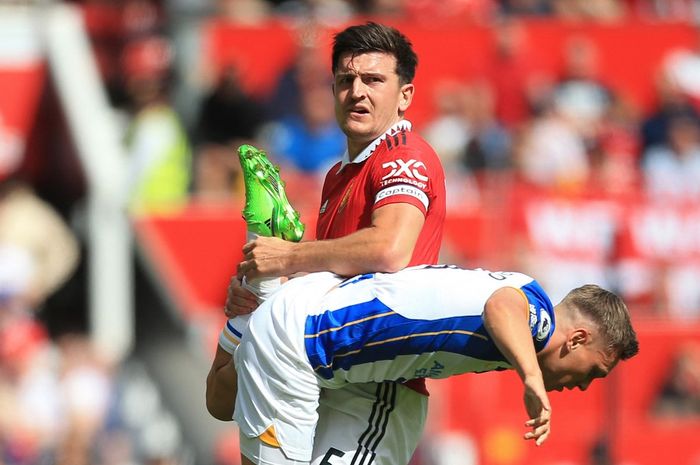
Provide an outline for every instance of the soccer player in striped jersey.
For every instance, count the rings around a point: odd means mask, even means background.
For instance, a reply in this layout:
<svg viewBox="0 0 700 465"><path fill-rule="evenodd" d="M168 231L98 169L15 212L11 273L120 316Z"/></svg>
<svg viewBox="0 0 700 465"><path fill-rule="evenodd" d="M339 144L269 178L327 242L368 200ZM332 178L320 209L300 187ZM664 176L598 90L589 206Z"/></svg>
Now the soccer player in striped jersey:
<svg viewBox="0 0 700 465"><path fill-rule="evenodd" d="M286 465L311 463L321 389L334 390L360 383L446 377L462 373L514 369L522 379L528 431L523 436L541 446L551 432L551 411L547 390L586 389L594 379L606 377L619 361L628 359L638 353L638 343L625 305L617 295L591 284L573 290L555 307L535 279L520 273L462 269L446 265L413 267L392 274L370 273L346 279L330 273L314 273L288 282L256 311L233 356L239 376L234 418L239 423L243 464L267 464ZM330 463L361 464L365 457L339 454ZM386 408L374 416L377 437L384 433ZM396 384L384 384L387 398L396 395Z"/></svg>
<svg viewBox="0 0 700 465"><path fill-rule="evenodd" d="M298 272L330 271L347 276L376 271L391 272L413 265L437 263L445 213L445 177L439 158L431 147L414 131L405 114L412 103L417 58L409 41L396 29L373 23L348 27L335 36L332 60L336 119L347 138L347 153L327 174L322 191L315 241L297 242L279 240L279 235L265 234L246 244L239 271L249 281L264 277L286 276ZM426 419L428 400L424 379L415 379L396 386L386 386L373 383L347 385L346 389L324 391L319 409L321 426L316 436L313 464L319 465L330 451L339 451L347 457L364 456L363 465L407 465L418 443ZM217 361L208 378L208 403L232 403L235 398L235 372L226 373L230 354L222 345L217 350ZM243 290L234 278L227 304L229 317L252 311L258 304L257 299ZM385 408L387 429L381 437L376 437L373 412L379 408ZM224 415L213 414L218 418L231 420L230 409L223 407ZM297 231L291 215L289 225L281 231ZM384 393L389 388L397 394L388 401Z"/></svg>

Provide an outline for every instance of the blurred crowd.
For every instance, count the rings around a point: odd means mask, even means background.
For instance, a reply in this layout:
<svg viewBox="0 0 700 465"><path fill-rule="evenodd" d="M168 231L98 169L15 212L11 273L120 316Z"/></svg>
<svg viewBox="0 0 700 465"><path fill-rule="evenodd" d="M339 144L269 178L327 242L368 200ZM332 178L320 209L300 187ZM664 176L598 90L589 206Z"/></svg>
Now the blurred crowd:
<svg viewBox="0 0 700 465"><path fill-rule="evenodd" d="M499 194L516 183L569 196L593 191L624 199L632 193L700 210L700 28L694 46L669 51L659 64L655 80L656 103L651 110L642 110L605 83L598 68L602 51L582 34L563 44L564 70L559 76L542 73L531 58L523 18L542 17L610 23L627 20L682 21L700 24L700 0L289 0L121 0L81 0L97 60L113 105L121 117L130 168L132 212L168 213L192 201L212 206L242 204L242 179L234 148L243 142L263 146L282 168L290 196L300 210L317 208L321 177L344 150L345 139L335 123L327 52L302 33L297 57L265 96L246 92L239 69L230 66L215 76L200 71L194 108L178 106L175 95L180 83L183 53L176 40L181 11L200 18L216 18L247 26L282 20L296 28L312 24L335 25L363 17L486 25L492 28L496 46L491 70L479 79L441 81L433 93L435 113L417 128L441 156L448 178L448 203L452 211L485 210L498 217ZM142 366L116 365L100 356L82 334L68 333L52 339L38 315L47 299L70 280L80 262L80 244L65 219L26 185L13 179L0 156L0 413L0 465L59 464L187 464L178 427ZM693 274L663 270L649 279L658 283L653 295L641 292L650 313L693 319L700 317L699 265ZM698 352L696 348L682 351L656 408L662 413L698 411ZM535 253L523 252L521 261L506 266L539 267ZM447 250L444 261L464 260L473 266L491 266ZM605 269L594 277L611 280ZM553 278L553 285L570 286ZM551 272L561 276L565 266Z"/></svg>
<svg viewBox="0 0 700 465"><path fill-rule="evenodd" d="M453 0L445 2L393 0L227 0L190 3L209 18L219 18L245 26L281 19L300 29L298 54L290 68L282 72L273 89L264 95L247 93L238 69L232 65L215 74L197 69L196 108L179 108L174 94L183 76L176 73L179 58L187 68L201 64L176 46L178 15L188 0L167 3L158 0L82 1L96 54L114 106L122 111L133 170L133 194L142 204L157 205L197 198L228 201L242 192L236 164L229 150L243 140L262 144L285 170L314 176L324 172L344 149L344 137L335 124L326 49L312 39L320 24L338 24L360 17L435 21L440 17L463 24L488 24L493 30L496 51L489 69L480 79L441 81L433 96L436 114L418 128L438 151L449 174L461 179L453 184L460 202L479 193L461 178L485 172L507 171L535 185L573 189L592 187L620 193L640 186L653 195L693 199L700 196L700 85L700 31L695 47L672 51L659 66L656 81L656 107L646 112L608 86L599 72L600 51L584 34L561 45L565 66L561 75L547 75L537 68L520 19L537 16L605 22L635 18L688 21L700 13L700 2L689 0L478 0Z"/></svg>
<svg viewBox="0 0 700 465"><path fill-rule="evenodd" d="M335 123L327 51L319 32L355 18L403 19L415 22L447 16L445 23L488 25L493 47L478 77L433 77L432 112L416 126L441 156L448 177L448 207L453 212L475 212L488 219L509 246L465 256L445 247L443 260L469 265L523 269L537 275L558 299L574 278L592 280L614 287L645 313L695 319L700 313L700 291L687 284L700 277L700 264L671 257L640 265L639 261L621 259L615 226L582 226L608 230L596 264L573 262L564 256L556 260L529 244L502 231L511 227L509 217L517 187L572 198L598 197L628 205L640 198L676 206L692 219L700 199L700 28L692 45L667 50L654 69L652 106L644 107L610 84L600 69L606 53L582 30L560 43L561 71L555 74L540 67L524 19L541 15L565 22L580 19L590 23L627 20L676 21L696 18L700 2L639 0L559 1L526 0L496 1L297 1L229 0L207 3L87 0L84 4L88 28L113 104L122 116L131 169L133 211L167 212L192 202L210 206L242 204L242 181L234 151L240 143L253 143L266 149L283 170L290 197L298 209L311 212L317 207L321 177L344 150L344 137ZM207 21L214 19L243 27L280 26L294 30L296 54L290 65L275 76L258 76L274 80L266 91L251 90L249 72L231 64L218 68L202 58L203 43L194 55L177 29L187 5L203 14L202 26L194 34L205 35ZM184 87L188 94L187 105L176 97Z"/></svg>
<svg viewBox="0 0 700 465"><path fill-rule="evenodd" d="M76 272L80 259L79 240L59 213L37 195L31 187L2 172L0 176L0 413L0 465L60 464L69 465L114 464L182 465L188 462L179 459L188 451L182 450L179 425L160 399L159 390L141 366L134 363L118 365L98 353L84 332L62 331L51 335L42 314L47 299L66 286Z"/></svg>

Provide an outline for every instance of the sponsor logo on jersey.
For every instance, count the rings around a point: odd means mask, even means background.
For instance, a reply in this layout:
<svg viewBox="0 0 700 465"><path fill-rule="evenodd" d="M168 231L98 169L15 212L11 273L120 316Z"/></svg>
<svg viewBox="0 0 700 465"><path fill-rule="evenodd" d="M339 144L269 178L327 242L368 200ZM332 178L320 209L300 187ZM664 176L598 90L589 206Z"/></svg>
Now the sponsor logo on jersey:
<svg viewBox="0 0 700 465"><path fill-rule="evenodd" d="M429 178L422 173L421 172L421 168L424 173L426 168L423 162L412 159L405 162L401 159L396 159L383 164L381 168L390 169L389 173L385 175L382 179L383 180L396 177L404 177L410 179L415 179L420 181L427 182Z"/></svg>
<svg viewBox="0 0 700 465"><path fill-rule="evenodd" d="M382 180L380 183L382 187L398 183L403 184L408 184L413 185L420 189L424 191L427 189L427 183L421 182L416 180L403 177L399 177L397 178L391 178L386 180Z"/></svg>
<svg viewBox="0 0 700 465"><path fill-rule="evenodd" d="M434 361L432 367L428 368L421 368L416 370L413 377L420 378L434 378L439 377L442 373L445 367L444 365L437 361Z"/></svg>
<svg viewBox="0 0 700 465"><path fill-rule="evenodd" d="M529 304L529 325L532 331L532 329L534 329L537 323L537 311L534 305L533 304Z"/></svg>
<svg viewBox="0 0 700 465"><path fill-rule="evenodd" d="M547 312L543 309L540 309L540 321L537 332L536 337L537 340L542 341L549 335L551 328L551 318Z"/></svg>

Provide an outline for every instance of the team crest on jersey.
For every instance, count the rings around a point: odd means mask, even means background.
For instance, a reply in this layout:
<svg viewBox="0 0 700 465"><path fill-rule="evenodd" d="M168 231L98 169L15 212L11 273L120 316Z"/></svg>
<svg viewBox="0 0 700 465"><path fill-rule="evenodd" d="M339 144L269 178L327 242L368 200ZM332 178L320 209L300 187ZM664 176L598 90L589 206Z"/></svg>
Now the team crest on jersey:
<svg viewBox="0 0 700 465"><path fill-rule="evenodd" d="M537 333L535 338L539 341L543 341L549 335L551 328L551 318L547 312L543 309L540 309L540 321Z"/></svg>
<svg viewBox="0 0 700 465"><path fill-rule="evenodd" d="M354 183L354 181L348 185L348 186L345 191L338 208L337 212L339 213L344 209L348 202L351 194Z"/></svg>

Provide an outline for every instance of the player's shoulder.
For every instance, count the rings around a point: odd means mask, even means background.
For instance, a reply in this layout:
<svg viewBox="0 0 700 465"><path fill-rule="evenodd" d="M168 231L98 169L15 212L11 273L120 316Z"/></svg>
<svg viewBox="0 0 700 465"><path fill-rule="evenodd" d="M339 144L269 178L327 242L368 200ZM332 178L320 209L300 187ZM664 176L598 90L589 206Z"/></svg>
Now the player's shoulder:
<svg viewBox="0 0 700 465"><path fill-rule="evenodd" d="M433 176L444 176L444 170L440 158L432 147L418 134L414 131L403 130L391 135L388 135L378 148L374 155L375 165L386 167L394 167L398 169L410 167L418 168L427 170Z"/></svg>
<svg viewBox="0 0 700 465"><path fill-rule="evenodd" d="M380 145L378 152L384 157L389 158L395 158L402 154L411 154L423 158L430 158L439 159L435 151L420 134L415 131L404 129L392 134L387 135Z"/></svg>

